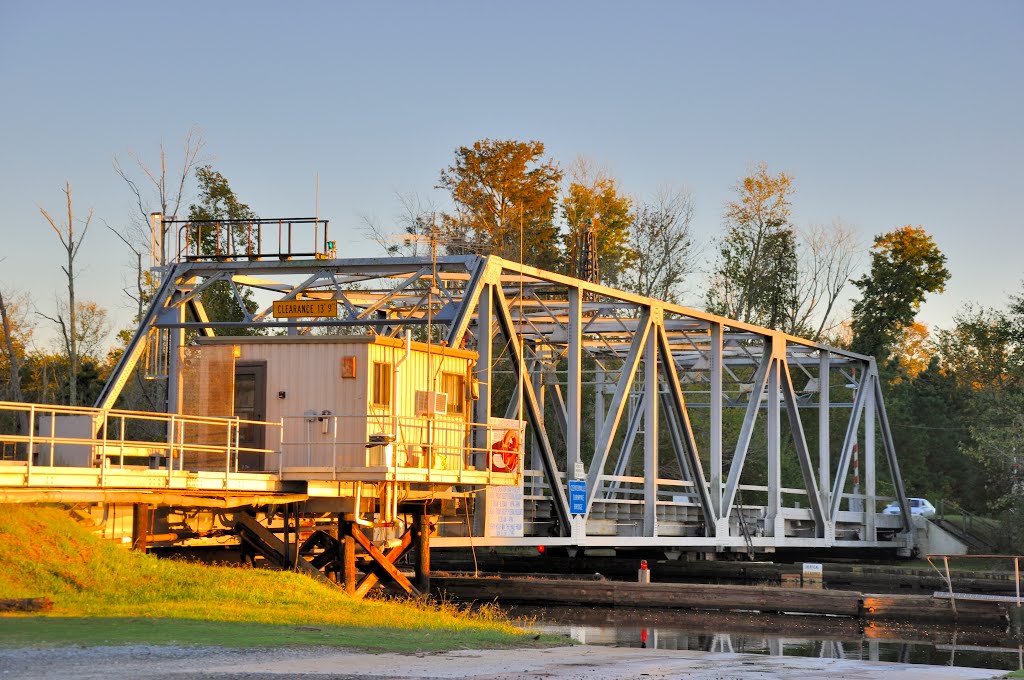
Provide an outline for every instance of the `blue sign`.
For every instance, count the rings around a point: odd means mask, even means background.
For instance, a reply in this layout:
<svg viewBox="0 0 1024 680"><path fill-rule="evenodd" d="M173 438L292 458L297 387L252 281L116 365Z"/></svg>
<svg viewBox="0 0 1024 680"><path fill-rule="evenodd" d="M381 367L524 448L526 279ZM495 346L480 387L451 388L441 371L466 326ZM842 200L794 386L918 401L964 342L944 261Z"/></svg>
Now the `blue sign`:
<svg viewBox="0 0 1024 680"><path fill-rule="evenodd" d="M587 494L586 489L586 481L582 480L569 480L569 495L570 513L574 515L584 515L586 512Z"/></svg>

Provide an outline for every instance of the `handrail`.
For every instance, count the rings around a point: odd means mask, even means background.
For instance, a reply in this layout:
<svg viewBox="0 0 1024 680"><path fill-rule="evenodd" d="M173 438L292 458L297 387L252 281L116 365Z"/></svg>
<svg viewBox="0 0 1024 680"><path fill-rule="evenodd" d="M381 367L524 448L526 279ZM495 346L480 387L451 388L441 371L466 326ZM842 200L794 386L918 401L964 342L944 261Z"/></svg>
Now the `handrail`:
<svg viewBox="0 0 1024 680"><path fill-rule="evenodd" d="M937 518L949 521L945 515L950 514L960 515L963 519L962 531L970 537L989 549L995 549L996 543L986 530L982 529L984 522L982 517L965 509L954 501L943 498L938 501ZM947 505L952 507L953 513L947 513Z"/></svg>
<svg viewBox="0 0 1024 680"><path fill-rule="evenodd" d="M164 224L169 226L178 225L176 261L215 261L242 258L259 260L269 256L287 260L294 257L310 257L318 259L330 259L336 256L334 242L328 239L328 220L311 217L297 218L193 220L164 219ZM299 251L295 249L295 232L297 227L307 232L298 242L311 245L311 249ZM277 236L276 251L273 247L273 235L265 237L264 227L276 227Z"/></svg>
<svg viewBox="0 0 1024 680"><path fill-rule="evenodd" d="M487 436L481 441L495 441L495 435L508 431L507 425L471 422L458 415L404 416L353 413L349 414L307 414L282 417L282 457L292 459L282 463L282 469L296 467L292 461L305 454L306 465L311 467L313 452L328 454L331 468L337 473L342 449L366 451L344 466L352 469L387 466L393 479L399 469L424 469L427 481L438 471L438 461L450 461L443 464L445 470L462 475L474 462L476 455L485 458L481 472L486 472L489 483L493 474L503 474L492 470L489 458L494 448L474 446L475 433L486 430ZM516 474L521 474L525 428L520 428L518 434L520 445L516 451L509 451L517 456ZM391 456L377 460L370 457L383 454L372 450L387 446L391 447ZM375 443L368 441L372 435L379 433L394 440ZM347 421L353 427L345 427Z"/></svg>
<svg viewBox="0 0 1024 680"><path fill-rule="evenodd" d="M100 469L100 486L106 486L107 466L116 459L118 468L124 469L126 457L145 455L165 458L168 480L172 478L176 468L178 472L185 471L185 453L224 456L225 484L230 474L238 472L238 454L246 452L269 454L276 453L274 449L241 447L240 428L248 425L280 429L284 423L249 420L236 417L197 416L102 408L0 401L0 412L23 412L28 414L30 426L28 433L16 434L0 433L0 441L16 445L24 444L26 463L25 486L31 486L33 470L37 465L34 458L48 447L49 459L44 467L55 467L57 446L88 447L88 467ZM62 416L75 416L91 419L87 435L57 436L57 419ZM163 434L148 438L128 435L128 422L158 423ZM219 437L220 427L225 431L221 443L213 443L205 437L189 442L187 434L197 435L204 427L211 436ZM38 418L50 418L48 433L39 433Z"/></svg>
<svg viewBox="0 0 1024 680"><path fill-rule="evenodd" d="M964 559L995 559L1004 560L1013 559L1014 563L1015 584L1016 592L1015 599L1018 610L1022 605L1020 561L1022 556L1010 555L964 555L930 554L925 557L930 565L945 579L954 615L956 615L955 595L952 585L949 558ZM942 558L944 570L939 569L937 565L933 562L933 558Z"/></svg>

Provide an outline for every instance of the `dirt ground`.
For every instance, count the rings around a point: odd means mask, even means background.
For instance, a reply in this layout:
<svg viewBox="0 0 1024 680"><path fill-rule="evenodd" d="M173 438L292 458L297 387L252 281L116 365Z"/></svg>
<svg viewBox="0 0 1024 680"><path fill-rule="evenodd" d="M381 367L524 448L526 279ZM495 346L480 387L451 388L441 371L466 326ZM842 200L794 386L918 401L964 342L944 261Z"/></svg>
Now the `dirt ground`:
<svg viewBox="0 0 1024 680"><path fill-rule="evenodd" d="M245 650L203 647L127 646L121 647L0 649L0 676L1 680L70 677L80 680L99 680L207 678L221 680L277 680L284 677L377 679L392 678L471 678L475 680L538 678L613 680L628 678L721 680L751 678L758 680L808 680L826 677L848 680L969 680L1001 677L1005 672L980 669L867 662L848 660L585 646L540 649L476 650L415 654L373 654L320 648L308 649Z"/></svg>

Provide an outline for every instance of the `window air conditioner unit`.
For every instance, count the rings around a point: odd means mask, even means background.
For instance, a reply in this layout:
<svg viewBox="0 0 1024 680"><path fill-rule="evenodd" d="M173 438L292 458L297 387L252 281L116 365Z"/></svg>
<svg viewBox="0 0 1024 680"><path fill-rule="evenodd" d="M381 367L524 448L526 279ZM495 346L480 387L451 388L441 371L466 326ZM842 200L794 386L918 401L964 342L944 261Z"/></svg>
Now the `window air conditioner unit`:
<svg viewBox="0 0 1024 680"><path fill-rule="evenodd" d="M447 413L447 406L448 394L443 392L418 391L415 394L415 411L417 416L431 415L442 415Z"/></svg>

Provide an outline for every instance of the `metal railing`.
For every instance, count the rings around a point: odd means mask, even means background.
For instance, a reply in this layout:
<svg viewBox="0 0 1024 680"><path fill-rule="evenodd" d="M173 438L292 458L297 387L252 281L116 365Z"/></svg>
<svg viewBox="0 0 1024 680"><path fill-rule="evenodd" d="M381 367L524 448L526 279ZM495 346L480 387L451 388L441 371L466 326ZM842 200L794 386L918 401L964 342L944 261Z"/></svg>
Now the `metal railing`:
<svg viewBox="0 0 1024 680"><path fill-rule="evenodd" d="M946 499L940 499L938 503L937 518L950 524L964 534L968 542L972 541L978 544L981 549L996 550L997 540L991 533L992 527L990 522L985 518L966 510L961 506L953 501ZM951 519L950 515L960 517L959 524Z"/></svg>
<svg viewBox="0 0 1024 680"><path fill-rule="evenodd" d="M491 457L496 453L508 454L516 459L509 467L517 475L522 473L523 446L507 451L478 444L500 440L509 430L506 426L470 422L458 416L396 416L357 414L309 414L282 418L282 471L320 469L336 473L386 469L392 476L401 471L419 471L426 482L439 475L448 476L455 472L461 480L463 472L486 472L488 484L495 474L509 474L496 468ZM519 443L523 441L524 432L522 428L516 433Z"/></svg>
<svg viewBox="0 0 1024 680"><path fill-rule="evenodd" d="M107 472L112 467L119 469L135 468L165 469L169 480L176 471L223 471L226 476L239 472L239 453L274 454L274 449L242 447L240 435L241 428L249 426L280 428L282 424L246 420L235 417L210 417L58 405L0 402L0 413L13 413L15 421L28 423L27 433L0 432L0 445L14 448L16 461L24 461L26 466L25 485L30 487L35 468L75 467L100 469L100 486L104 485Z"/></svg>
<svg viewBox="0 0 1024 680"><path fill-rule="evenodd" d="M244 258L252 260L267 258L291 259L296 257L326 259L335 257L334 242L328 239L328 220L307 217L299 218L238 220L164 220L164 225L178 225L176 260L181 261L214 261Z"/></svg>
<svg viewBox="0 0 1024 680"><path fill-rule="evenodd" d="M1021 556L1009 555L963 555L929 554L927 558L929 565L938 572L945 582L954 615L956 615L956 598L980 600L1004 600L1008 598L1001 596L972 595L961 593L954 593L952 582L952 574L949 563L950 558L961 560L985 559L990 560L1013 560L1014 570L1015 594L1014 601L1018 609L1022 607L1021 590L1021 577L1020 564ZM942 570L933 560L942 561Z"/></svg>

